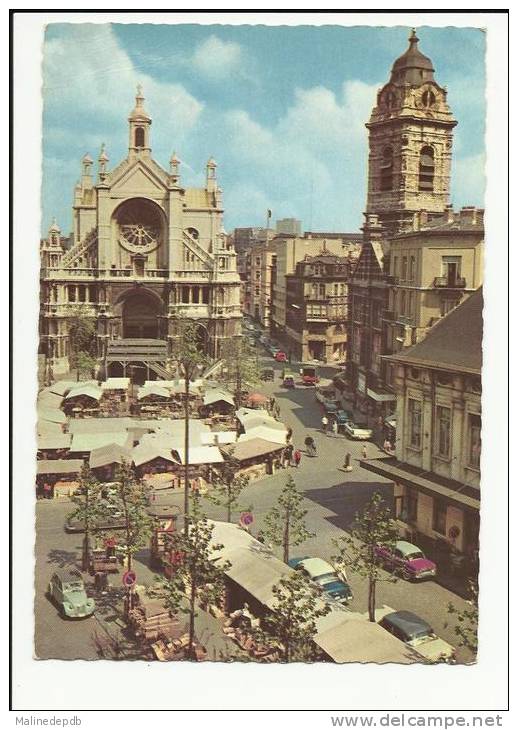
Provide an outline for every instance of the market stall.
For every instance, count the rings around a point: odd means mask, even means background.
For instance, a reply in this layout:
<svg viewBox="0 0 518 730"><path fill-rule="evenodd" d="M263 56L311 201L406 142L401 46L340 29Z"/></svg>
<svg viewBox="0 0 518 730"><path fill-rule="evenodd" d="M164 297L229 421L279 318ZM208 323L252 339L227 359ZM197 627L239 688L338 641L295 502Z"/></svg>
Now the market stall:
<svg viewBox="0 0 518 730"><path fill-rule="evenodd" d="M79 476L84 463L82 459L43 459L37 461L36 482L36 491L37 497L46 499L69 497L76 491L79 486Z"/></svg>

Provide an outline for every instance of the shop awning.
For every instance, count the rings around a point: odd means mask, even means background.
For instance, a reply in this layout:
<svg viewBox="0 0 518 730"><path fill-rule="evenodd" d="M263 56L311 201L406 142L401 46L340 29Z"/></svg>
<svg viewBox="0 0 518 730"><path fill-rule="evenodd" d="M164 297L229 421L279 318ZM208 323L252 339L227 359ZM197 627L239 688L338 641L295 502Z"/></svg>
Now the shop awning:
<svg viewBox="0 0 518 730"><path fill-rule="evenodd" d="M367 388L367 395L372 399L377 402L389 402L396 401L396 395L388 391L380 389Z"/></svg>

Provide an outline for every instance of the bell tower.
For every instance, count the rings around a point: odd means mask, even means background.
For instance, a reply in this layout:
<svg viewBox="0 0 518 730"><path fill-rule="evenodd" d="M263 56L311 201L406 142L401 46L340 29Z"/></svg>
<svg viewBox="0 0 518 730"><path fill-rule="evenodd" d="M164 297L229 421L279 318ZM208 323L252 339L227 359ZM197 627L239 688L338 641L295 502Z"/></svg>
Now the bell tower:
<svg viewBox="0 0 518 730"><path fill-rule="evenodd" d="M138 156L149 157L151 152L150 141L150 129L152 121L150 117L145 110L143 105L144 99L140 83L137 87L137 93L135 99L135 107L128 118L129 126L129 160Z"/></svg>
<svg viewBox="0 0 518 730"><path fill-rule="evenodd" d="M394 62L389 82L378 92L376 105L366 126L369 130L369 158L367 214L376 214L390 236L410 226L416 212L424 210L433 215L443 213L450 201L450 177L453 129L457 124L447 103L447 91L435 81L433 64L418 48L419 40L415 32L411 31L408 50Z"/></svg>

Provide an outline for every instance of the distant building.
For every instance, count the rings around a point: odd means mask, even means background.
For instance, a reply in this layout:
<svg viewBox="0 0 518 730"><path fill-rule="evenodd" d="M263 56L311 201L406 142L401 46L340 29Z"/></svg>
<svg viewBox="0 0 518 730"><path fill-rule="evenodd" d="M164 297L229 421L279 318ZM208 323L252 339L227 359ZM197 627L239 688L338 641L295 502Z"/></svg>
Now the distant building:
<svg viewBox="0 0 518 730"><path fill-rule="evenodd" d="M301 236L302 225L300 220L293 218L284 218L276 221L276 234L284 234L297 236Z"/></svg>
<svg viewBox="0 0 518 730"><path fill-rule="evenodd" d="M482 310L483 306L482 288L478 290L435 325L422 342L386 358L394 367L394 386L397 396L395 457L362 461L361 466L395 482L396 515L408 538L425 548L430 541L443 540L471 558L478 548L480 493L482 334L483 330Z"/></svg>
<svg viewBox="0 0 518 730"><path fill-rule="evenodd" d="M348 256L337 256L323 252L316 256L307 256L301 261L297 263L293 274L286 275L286 319L285 342L287 348L298 360L305 361L314 359L332 363L344 362L346 355L348 307L348 284L352 263Z"/></svg>

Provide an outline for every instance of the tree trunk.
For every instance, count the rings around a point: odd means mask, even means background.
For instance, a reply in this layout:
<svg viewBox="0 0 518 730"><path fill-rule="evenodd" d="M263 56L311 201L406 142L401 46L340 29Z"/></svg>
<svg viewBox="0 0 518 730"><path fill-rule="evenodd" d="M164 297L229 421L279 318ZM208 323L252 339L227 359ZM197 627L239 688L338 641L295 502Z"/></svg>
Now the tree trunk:
<svg viewBox="0 0 518 730"><path fill-rule="evenodd" d="M375 596L376 582L373 578L369 578L368 606L369 614L369 621L375 622Z"/></svg>
<svg viewBox="0 0 518 730"><path fill-rule="evenodd" d="M232 509L232 504L231 487L229 486L227 490L227 522L231 523Z"/></svg>
<svg viewBox="0 0 518 730"><path fill-rule="evenodd" d="M82 552L82 571L87 572L89 568L90 543L88 530L85 530L85 534L83 539Z"/></svg>
<svg viewBox="0 0 518 730"><path fill-rule="evenodd" d="M289 539L290 531L289 533L290 527L290 511L288 508L286 512L286 517L284 533L283 540L283 560L287 565L289 558Z"/></svg>
<svg viewBox="0 0 518 730"><path fill-rule="evenodd" d="M189 659L193 659L195 657L193 655L195 627L195 576L191 575L190 597L189 601L190 605L189 628L189 641L187 654Z"/></svg>

